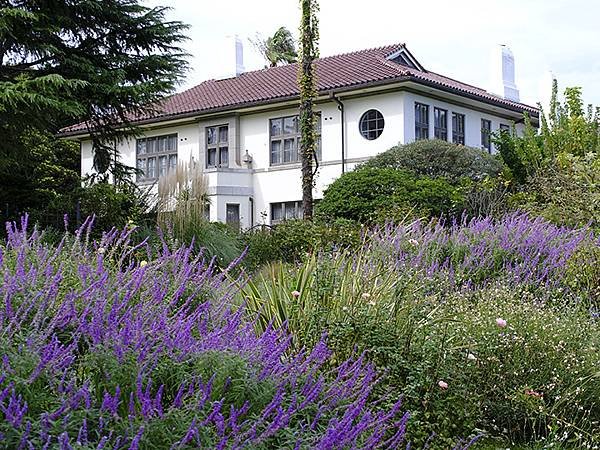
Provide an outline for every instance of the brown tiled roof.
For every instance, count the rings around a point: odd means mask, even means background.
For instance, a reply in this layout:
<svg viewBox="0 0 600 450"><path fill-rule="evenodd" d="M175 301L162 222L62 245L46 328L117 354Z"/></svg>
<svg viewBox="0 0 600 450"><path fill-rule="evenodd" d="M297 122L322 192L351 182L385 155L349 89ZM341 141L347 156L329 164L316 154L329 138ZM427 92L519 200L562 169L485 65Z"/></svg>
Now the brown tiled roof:
<svg viewBox="0 0 600 450"><path fill-rule="evenodd" d="M526 111L537 117L538 112L536 108L520 103L507 100L481 89L429 71L416 69L389 61L387 57L404 48L404 44L392 45L321 58L316 61L317 85L318 92L324 94L333 90L345 90L378 84L386 84L398 81L412 81L455 93L508 109L521 112ZM206 81L192 88L165 99L159 109L159 113L136 117L134 122L141 123L157 122L190 115L228 110L246 106L265 104L298 98L297 73L297 63L283 66L270 68L245 73L233 78ZM71 135L87 131L84 122L61 130L62 135Z"/></svg>

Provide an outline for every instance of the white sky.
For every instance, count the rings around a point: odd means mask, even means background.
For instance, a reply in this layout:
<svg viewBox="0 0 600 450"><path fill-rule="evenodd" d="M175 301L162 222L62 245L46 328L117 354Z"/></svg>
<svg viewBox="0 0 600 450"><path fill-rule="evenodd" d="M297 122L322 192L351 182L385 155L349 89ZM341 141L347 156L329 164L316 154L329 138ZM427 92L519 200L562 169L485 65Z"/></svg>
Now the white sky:
<svg viewBox="0 0 600 450"><path fill-rule="evenodd" d="M582 86L585 102L600 105L600 0L320 0L320 53L324 56L394 43L403 42L425 68L480 87L489 88L490 72L490 55L495 44L508 44L515 56L516 82L524 102L534 104L549 92L550 87L542 89L543 80L548 81L550 69L558 80L561 92L566 86ZM233 41L227 38L237 33L244 41L244 61L246 70L262 68L264 63L247 39L259 33L265 36L271 35L280 26L286 26L296 37L300 18L299 0L146 0L151 5L167 5L173 8L169 18L180 20L191 25L186 49L192 54L190 73L181 89L189 87L208 79L222 76L227 70L233 70Z"/></svg>

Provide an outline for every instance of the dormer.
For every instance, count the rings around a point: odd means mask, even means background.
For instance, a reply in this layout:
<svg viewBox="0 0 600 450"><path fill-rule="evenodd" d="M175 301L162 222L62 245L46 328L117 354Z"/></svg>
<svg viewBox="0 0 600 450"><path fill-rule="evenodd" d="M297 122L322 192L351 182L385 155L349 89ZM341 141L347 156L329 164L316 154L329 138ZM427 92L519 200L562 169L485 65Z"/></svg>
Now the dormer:
<svg viewBox="0 0 600 450"><path fill-rule="evenodd" d="M421 71L426 71L423 67L409 51L406 47L402 46L401 48L387 57L388 60L397 64Z"/></svg>

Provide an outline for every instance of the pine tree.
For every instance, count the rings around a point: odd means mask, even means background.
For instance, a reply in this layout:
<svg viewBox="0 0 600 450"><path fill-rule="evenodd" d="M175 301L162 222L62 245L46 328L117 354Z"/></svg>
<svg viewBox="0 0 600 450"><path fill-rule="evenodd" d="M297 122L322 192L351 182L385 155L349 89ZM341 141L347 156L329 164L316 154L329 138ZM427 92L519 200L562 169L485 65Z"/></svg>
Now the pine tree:
<svg viewBox="0 0 600 450"><path fill-rule="evenodd" d="M99 172L128 173L118 162L114 144L119 140L136 132L131 123L136 116L153 111L163 97L173 91L179 79L186 69L185 55L179 45L186 38L182 34L187 27L180 22L165 20L166 7L148 8L139 0L96 0L78 1L0 0L0 132L4 137L0 150L0 159L22 152L20 136L30 127L53 132L72 122L85 121L94 145L94 167Z"/></svg>

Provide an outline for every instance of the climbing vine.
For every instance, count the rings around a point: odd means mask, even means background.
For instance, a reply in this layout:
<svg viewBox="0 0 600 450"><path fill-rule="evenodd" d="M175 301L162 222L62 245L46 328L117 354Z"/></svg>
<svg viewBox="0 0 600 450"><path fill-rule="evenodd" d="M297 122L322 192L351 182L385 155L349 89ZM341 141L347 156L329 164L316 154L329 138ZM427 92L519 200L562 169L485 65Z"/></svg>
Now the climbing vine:
<svg viewBox="0 0 600 450"><path fill-rule="evenodd" d="M300 0L302 15L300 29L300 55L298 67L298 81L300 94L299 123L301 135L299 152L302 164L302 172L303 212L305 220L311 220L313 215L313 194L314 180L313 161L316 161L316 126L313 106L317 93L316 84L316 74L314 61L318 58L318 42L319 36L317 15L319 8L317 0Z"/></svg>

